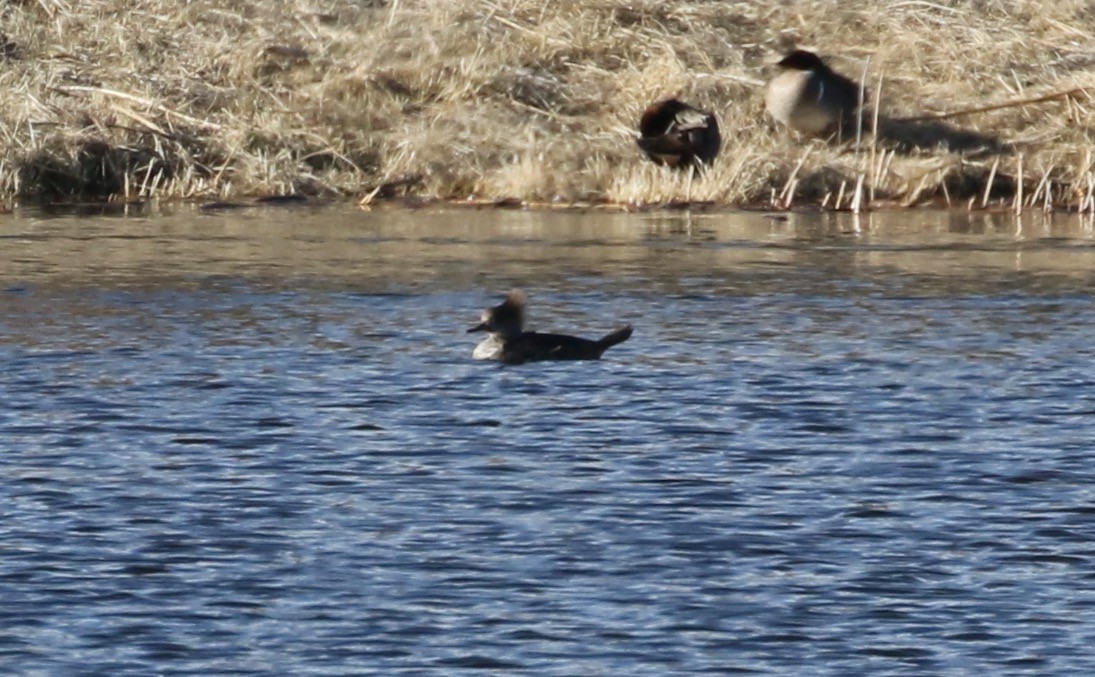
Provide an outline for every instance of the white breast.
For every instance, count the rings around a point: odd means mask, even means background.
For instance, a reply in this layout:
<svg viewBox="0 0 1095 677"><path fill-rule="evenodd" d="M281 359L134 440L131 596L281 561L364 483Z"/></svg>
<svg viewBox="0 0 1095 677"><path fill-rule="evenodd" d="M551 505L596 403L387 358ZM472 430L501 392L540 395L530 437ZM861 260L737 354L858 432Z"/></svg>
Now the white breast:
<svg viewBox="0 0 1095 677"><path fill-rule="evenodd" d="M477 360L495 360L500 359L503 346L502 340L492 334L475 346L472 357Z"/></svg>
<svg viewBox="0 0 1095 677"><path fill-rule="evenodd" d="M837 122L840 112L825 104L821 84L817 76L809 71L789 70L778 75L768 83L765 99L767 112L777 121L793 129L809 134L820 134Z"/></svg>

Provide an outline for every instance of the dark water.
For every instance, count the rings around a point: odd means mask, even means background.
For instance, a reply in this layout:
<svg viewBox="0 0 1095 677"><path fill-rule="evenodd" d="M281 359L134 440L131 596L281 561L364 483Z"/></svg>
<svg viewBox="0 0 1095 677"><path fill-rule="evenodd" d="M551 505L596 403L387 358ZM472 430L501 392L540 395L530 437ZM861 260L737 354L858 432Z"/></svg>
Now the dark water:
<svg viewBox="0 0 1095 677"><path fill-rule="evenodd" d="M185 212L151 218L0 216L0 673L14 675L281 674L808 675L1095 675L1095 241L1090 222L938 214L877 215L859 222L831 217L569 215L543 213L258 210L219 216ZM597 363L540 364L509 368L469 360L478 312L514 285L527 289L533 326L596 336L629 321L636 335Z"/></svg>

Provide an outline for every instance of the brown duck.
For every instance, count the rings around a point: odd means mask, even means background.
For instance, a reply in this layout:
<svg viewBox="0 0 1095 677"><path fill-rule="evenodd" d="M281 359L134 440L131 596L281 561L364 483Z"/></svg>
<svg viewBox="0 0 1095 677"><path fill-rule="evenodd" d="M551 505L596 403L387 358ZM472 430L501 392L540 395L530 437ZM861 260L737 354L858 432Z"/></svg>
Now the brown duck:
<svg viewBox="0 0 1095 677"><path fill-rule="evenodd" d="M637 140L638 146L656 163L680 169L696 168L701 169L711 164L717 156L721 145L721 139L718 123L714 115L673 98L652 103L644 112L639 123L640 136Z"/></svg>

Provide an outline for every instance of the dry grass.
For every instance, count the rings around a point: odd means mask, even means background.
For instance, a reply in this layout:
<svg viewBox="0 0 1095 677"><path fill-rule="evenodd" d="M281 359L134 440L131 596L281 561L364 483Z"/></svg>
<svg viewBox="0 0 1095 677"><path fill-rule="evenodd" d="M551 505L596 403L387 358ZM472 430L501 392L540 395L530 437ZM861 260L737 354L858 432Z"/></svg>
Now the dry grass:
<svg viewBox="0 0 1095 677"><path fill-rule="evenodd" d="M639 0L286 0L270 4L225 0L19 0L0 5L0 195L25 198L152 197L219 199L233 196L292 193L380 198L403 195L463 199L654 204L689 200L780 207L814 204L847 209L884 205L1052 206L1095 211L1095 11L1089 0L1062 0L1049 6L1032 0L909 0L860 4L826 0L777 3ZM799 139L764 119L761 86L776 55L793 45L815 49L849 77L864 77L872 99L882 94L878 122L869 109L863 144ZM704 176L680 175L644 162L634 143L636 119L647 102L673 94L717 112L724 133L723 154ZM1070 95L937 121L901 122L896 120L1064 92ZM963 143L995 139L991 152L961 151Z"/></svg>

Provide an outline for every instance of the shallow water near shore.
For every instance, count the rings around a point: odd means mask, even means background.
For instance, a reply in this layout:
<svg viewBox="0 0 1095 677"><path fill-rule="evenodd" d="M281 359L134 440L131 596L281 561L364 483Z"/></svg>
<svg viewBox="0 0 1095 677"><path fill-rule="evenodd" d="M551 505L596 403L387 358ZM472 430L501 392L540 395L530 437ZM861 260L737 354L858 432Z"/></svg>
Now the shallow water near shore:
<svg viewBox="0 0 1095 677"><path fill-rule="evenodd" d="M211 214L180 208L171 213L128 217L20 215L0 217L0 624L0 666L5 674L480 674L490 671L553 675L726 674L1089 674L1095 671L1095 442L1095 233L1089 220L903 211L868 215L634 214L454 210L258 209ZM470 360L478 314L515 286L527 290L530 327L594 337L631 322L636 333L601 361L503 366Z"/></svg>

